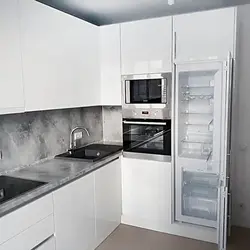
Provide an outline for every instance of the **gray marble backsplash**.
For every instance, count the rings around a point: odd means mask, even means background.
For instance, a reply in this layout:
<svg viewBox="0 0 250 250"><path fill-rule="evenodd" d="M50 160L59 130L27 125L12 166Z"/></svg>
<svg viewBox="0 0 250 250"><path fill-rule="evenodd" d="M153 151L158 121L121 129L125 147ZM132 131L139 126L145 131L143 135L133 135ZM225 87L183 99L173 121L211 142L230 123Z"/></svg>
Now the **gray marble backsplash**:
<svg viewBox="0 0 250 250"><path fill-rule="evenodd" d="M122 142L122 110L121 106L105 106L102 108L103 120L103 140L105 141Z"/></svg>
<svg viewBox="0 0 250 250"><path fill-rule="evenodd" d="M71 129L77 126L84 126L89 130L90 136L83 134L83 139L79 142L82 144L103 140L103 122L102 107L89 107L87 108L82 108L34 112L19 114L4 115L0 116L0 151L2 151L2 158L0 161L0 172L6 170L10 170L19 166L29 165L47 158L51 158L57 154L64 152L69 148L69 136ZM120 137L115 133L111 132L115 139ZM105 111L105 118L109 116ZM108 127L105 133L110 134L107 132Z"/></svg>

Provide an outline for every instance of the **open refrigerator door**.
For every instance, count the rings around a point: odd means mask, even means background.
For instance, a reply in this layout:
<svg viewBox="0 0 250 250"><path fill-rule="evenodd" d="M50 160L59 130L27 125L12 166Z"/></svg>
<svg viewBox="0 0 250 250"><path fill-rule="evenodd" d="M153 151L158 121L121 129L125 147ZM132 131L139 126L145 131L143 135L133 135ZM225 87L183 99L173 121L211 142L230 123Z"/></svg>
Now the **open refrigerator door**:
<svg viewBox="0 0 250 250"><path fill-rule="evenodd" d="M222 157L221 161L220 190L220 201L218 225L218 246L219 250L226 250L227 246L228 215L229 203L228 195L229 195L230 174L231 158L231 134L232 112L232 90L233 68L233 60L231 54L229 53L225 68L226 68L226 79L225 92L223 100L223 106L227 108L222 110L222 120L224 121L222 124L222 133L221 140L223 144L221 148L221 153Z"/></svg>

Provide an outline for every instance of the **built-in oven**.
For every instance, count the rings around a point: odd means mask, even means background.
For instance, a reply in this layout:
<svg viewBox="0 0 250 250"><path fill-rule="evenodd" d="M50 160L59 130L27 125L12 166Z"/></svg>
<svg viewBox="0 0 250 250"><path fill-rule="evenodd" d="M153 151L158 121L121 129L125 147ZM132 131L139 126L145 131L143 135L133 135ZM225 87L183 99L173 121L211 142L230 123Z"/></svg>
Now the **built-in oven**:
<svg viewBox="0 0 250 250"><path fill-rule="evenodd" d="M131 75L122 76L122 100L123 98L122 106L123 118L140 119L171 119L171 95L172 89L171 85L172 75L171 73L162 73L158 74Z"/></svg>
<svg viewBox="0 0 250 250"><path fill-rule="evenodd" d="M123 144L124 156L127 156L137 158L150 159L162 161L170 161L171 157L171 120L140 120L123 119Z"/></svg>

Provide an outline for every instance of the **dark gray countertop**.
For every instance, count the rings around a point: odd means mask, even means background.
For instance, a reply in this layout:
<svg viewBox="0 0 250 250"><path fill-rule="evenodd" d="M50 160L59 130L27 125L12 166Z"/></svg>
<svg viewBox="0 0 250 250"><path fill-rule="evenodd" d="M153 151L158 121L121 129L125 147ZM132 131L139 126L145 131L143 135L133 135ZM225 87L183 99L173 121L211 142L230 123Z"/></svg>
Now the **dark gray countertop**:
<svg viewBox="0 0 250 250"><path fill-rule="evenodd" d="M103 166L117 158L122 154L122 150L119 151L99 161L95 162L86 162L77 160L59 159L54 159L46 161L42 163L20 169L16 171L8 173L8 176L16 177L26 179L35 180L43 182L47 182L48 183L36 189L19 196L0 205L0 217L1 217L22 206L42 196L59 188L64 185L97 169Z"/></svg>

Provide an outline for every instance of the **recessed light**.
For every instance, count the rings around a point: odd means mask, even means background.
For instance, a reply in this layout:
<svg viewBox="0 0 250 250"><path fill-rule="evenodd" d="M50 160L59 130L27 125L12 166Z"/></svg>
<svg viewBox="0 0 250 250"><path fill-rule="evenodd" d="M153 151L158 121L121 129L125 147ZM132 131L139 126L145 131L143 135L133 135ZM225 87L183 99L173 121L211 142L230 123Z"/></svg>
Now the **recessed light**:
<svg viewBox="0 0 250 250"><path fill-rule="evenodd" d="M174 5L175 1L176 0L168 0L168 5Z"/></svg>

